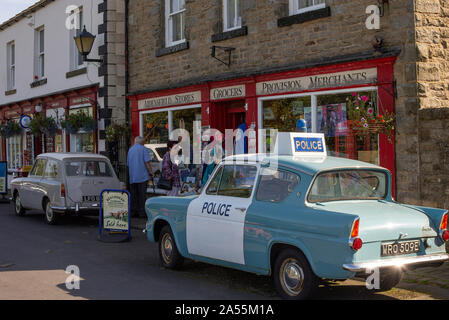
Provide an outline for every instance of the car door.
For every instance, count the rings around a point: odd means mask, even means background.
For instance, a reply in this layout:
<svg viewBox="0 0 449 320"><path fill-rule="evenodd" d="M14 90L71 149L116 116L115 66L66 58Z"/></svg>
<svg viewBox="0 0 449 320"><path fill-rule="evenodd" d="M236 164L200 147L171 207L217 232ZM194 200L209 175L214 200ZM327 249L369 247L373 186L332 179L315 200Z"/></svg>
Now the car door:
<svg viewBox="0 0 449 320"><path fill-rule="evenodd" d="M42 209L42 202L41 204L42 196L42 188L40 184L43 177L47 161L47 158L40 158L36 160L36 161L30 173L28 178L24 180L20 193L22 204L25 208L32 209Z"/></svg>
<svg viewBox="0 0 449 320"><path fill-rule="evenodd" d="M212 178L199 197L190 203L188 210L186 227L187 245L189 254L240 264L245 264L244 253L244 227L246 212L252 201L255 182L258 170L258 166L254 164L225 164L216 169Z"/></svg>
<svg viewBox="0 0 449 320"><path fill-rule="evenodd" d="M61 162L53 159L48 159L44 173L43 179L41 179L40 183L42 190L48 197L52 205L56 205L61 204L61 178L60 174L61 170L61 165L60 167Z"/></svg>

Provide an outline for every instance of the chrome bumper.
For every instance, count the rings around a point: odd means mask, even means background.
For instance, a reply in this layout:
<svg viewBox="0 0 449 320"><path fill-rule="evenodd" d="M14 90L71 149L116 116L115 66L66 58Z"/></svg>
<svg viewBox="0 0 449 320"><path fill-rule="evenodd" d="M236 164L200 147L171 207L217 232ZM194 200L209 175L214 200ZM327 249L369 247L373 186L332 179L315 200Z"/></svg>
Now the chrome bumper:
<svg viewBox="0 0 449 320"><path fill-rule="evenodd" d="M439 262L444 261L449 259L449 254L434 254L430 255L411 257L396 258L381 260L368 261L359 263L351 264L344 264L342 268L354 272L359 272L368 270L372 270L377 268L394 267L400 267L415 264L423 264Z"/></svg>
<svg viewBox="0 0 449 320"><path fill-rule="evenodd" d="M59 212L65 212L72 211L70 212L89 211L94 211L99 210L99 206L97 205L95 206L88 207L82 206L64 207L62 206L51 206L52 210Z"/></svg>

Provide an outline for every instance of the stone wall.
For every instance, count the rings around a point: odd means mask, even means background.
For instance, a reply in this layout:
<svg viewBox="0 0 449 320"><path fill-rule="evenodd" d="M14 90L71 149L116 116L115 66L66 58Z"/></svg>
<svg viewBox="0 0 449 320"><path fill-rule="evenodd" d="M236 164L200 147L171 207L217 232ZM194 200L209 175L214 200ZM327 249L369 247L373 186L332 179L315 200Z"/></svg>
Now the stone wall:
<svg viewBox="0 0 449 320"><path fill-rule="evenodd" d="M415 0L395 0L386 5L379 30L368 30L365 26L367 6L378 3L371 0L331 0L325 1L330 8L330 16L282 27L278 27L278 20L288 15L288 0L242 0L242 25L247 27L247 35L216 42L212 42L212 36L222 31L221 0L186 0L186 38L189 44L188 48L174 53L157 56L157 53L165 44L163 6L164 0L133 0L129 6L129 92L146 92L182 86L217 79L233 78L259 72L268 72L279 67L299 65L318 60L325 61L337 56L374 52L370 41L375 34L382 37L386 48L400 47L401 51L394 68L397 91L395 106L398 119L396 134L396 198L400 201L416 204L420 202L419 193L419 164L418 123L417 74L415 34L415 4ZM232 55L232 64L229 68L210 57L211 45L234 47Z"/></svg>
<svg viewBox="0 0 449 320"><path fill-rule="evenodd" d="M419 147L419 182L420 186L419 193L420 203L424 205L449 208L449 83L449 2L444 0L416 0L416 11L415 15L416 27L417 65L416 69L419 109L418 113Z"/></svg>

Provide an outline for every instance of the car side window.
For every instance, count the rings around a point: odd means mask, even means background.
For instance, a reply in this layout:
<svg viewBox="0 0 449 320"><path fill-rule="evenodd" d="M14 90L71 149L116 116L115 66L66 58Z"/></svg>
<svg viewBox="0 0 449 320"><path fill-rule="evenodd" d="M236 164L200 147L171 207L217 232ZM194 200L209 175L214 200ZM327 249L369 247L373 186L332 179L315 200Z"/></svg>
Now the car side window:
<svg viewBox="0 0 449 320"><path fill-rule="evenodd" d="M254 185L257 173L257 167L248 165L225 165L224 167L219 189L217 194L219 195L236 197L243 198L250 198Z"/></svg>
<svg viewBox="0 0 449 320"><path fill-rule="evenodd" d="M211 195L216 195L218 190L218 188L221 178L223 170L223 167L221 167L212 179L206 191L206 194Z"/></svg>
<svg viewBox="0 0 449 320"><path fill-rule="evenodd" d="M53 160L48 160L45 171L45 177L48 178L54 179L58 178L59 172L59 165L57 161Z"/></svg>
<svg viewBox="0 0 449 320"><path fill-rule="evenodd" d="M44 175L45 167L47 160L45 159L37 159L35 163L31 172L30 171L30 176L41 177Z"/></svg>
<svg viewBox="0 0 449 320"><path fill-rule="evenodd" d="M275 170L271 168L263 168L261 172L261 176L257 191L256 198L258 201L281 202L284 200L293 192L300 181L300 177L296 174L283 170Z"/></svg>

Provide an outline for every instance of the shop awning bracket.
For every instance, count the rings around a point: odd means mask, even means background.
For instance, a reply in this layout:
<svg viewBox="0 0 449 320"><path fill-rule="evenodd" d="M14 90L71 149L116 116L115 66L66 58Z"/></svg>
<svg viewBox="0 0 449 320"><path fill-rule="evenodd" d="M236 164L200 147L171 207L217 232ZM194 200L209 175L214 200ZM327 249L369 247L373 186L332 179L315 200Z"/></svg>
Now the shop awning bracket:
<svg viewBox="0 0 449 320"><path fill-rule="evenodd" d="M230 67L231 63L231 58L232 50L233 52L236 48L231 47L213 46L211 48L211 56L222 63L229 67ZM226 53L228 54L228 60L227 62L220 59L221 58L216 57L216 49L222 50Z"/></svg>

